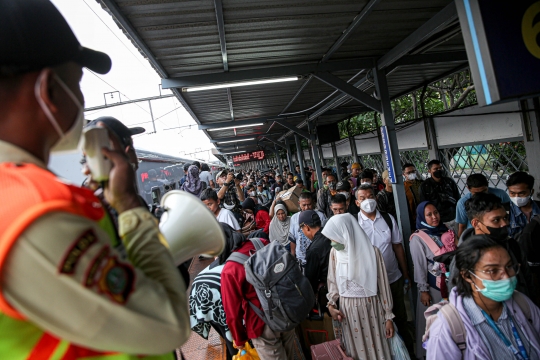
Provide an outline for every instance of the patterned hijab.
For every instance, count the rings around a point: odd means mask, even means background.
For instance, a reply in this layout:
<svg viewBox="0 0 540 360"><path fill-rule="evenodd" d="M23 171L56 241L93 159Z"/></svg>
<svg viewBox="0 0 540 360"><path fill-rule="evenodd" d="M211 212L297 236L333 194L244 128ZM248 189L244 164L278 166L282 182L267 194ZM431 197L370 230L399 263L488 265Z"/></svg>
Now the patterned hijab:
<svg viewBox="0 0 540 360"><path fill-rule="evenodd" d="M202 186L201 182L199 178L199 170L197 166L191 165L188 169L187 179L182 186L182 190L190 193L196 196L199 196L202 190Z"/></svg>

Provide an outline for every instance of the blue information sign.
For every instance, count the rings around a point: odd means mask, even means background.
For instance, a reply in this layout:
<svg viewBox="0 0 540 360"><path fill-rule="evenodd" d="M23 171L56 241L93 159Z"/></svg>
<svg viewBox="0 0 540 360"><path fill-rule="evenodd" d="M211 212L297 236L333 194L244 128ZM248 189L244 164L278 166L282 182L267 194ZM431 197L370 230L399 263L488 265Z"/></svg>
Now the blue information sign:
<svg viewBox="0 0 540 360"><path fill-rule="evenodd" d="M389 174L389 178L390 182L394 184L397 183L395 172L394 165L391 153L391 147L389 142L388 131L386 126L382 126L381 129L381 133L383 145L384 153L386 161L386 166Z"/></svg>

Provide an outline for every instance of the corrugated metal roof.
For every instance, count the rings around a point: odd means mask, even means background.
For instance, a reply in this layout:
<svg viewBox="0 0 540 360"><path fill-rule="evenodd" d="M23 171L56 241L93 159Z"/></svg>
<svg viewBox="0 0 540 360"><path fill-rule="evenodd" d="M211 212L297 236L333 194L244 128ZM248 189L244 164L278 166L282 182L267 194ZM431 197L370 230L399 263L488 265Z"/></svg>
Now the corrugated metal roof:
<svg viewBox="0 0 540 360"><path fill-rule="evenodd" d="M329 61L369 58L380 59L449 5L453 0L356 0L313 0L309 1L267 0L97 0L107 9L132 40L160 71L161 75L170 78L204 74L223 73L226 65L229 72L280 66L321 62L323 58L358 16L362 19L332 55ZM274 118L285 112L300 115L285 121L296 126L305 122L305 117L325 106L335 111L319 116L318 123L336 122L346 118L360 109L363 105L347 97L332 107L327 104L342 94L314 77L308 81L305 77L299 81L232 88L195 92L177 92L176 94L200 124L207 124L257 118ZM389 90L392 97L401 95L467 64L462 60L416 65L389 66L388 79ZM456 17L434 32L430 38L424 39L397 56L412 54L425 54L454 51L465 51ZM270 122L259 126L205 132L212 139L227 138L246 135L279 137L289 131L283 127ZM367 74L358 69L332 72L338 77L353 84ZM216 7L222 6L224 37L226 44L226 64L222 52ZM368 80L358 87L369 92L373 85ZM247 148L254 145L238 142L239 148ZM372 9L365 17L362 11ZM296 95L294 102L287 106Z"/></svg>

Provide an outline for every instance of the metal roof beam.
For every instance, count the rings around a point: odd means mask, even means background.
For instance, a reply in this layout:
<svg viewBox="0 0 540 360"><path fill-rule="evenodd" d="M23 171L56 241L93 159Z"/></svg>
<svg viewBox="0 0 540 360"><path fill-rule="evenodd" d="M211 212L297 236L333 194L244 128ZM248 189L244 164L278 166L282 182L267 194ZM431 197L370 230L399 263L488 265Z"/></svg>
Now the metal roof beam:
<svg viewBox="0 0 540 360"><path fill-rule="evenodd" d="M404 66L411 65L418 65L439 63L462 62L468 61L467 55L465 51L455 51L451 52L432 53L424 54L409 55L402 58L398 60L394 63L392 67Z"/></svg>
<svg viewBox="0 0 540 360"><path fill-rule="evenodd" d="M231 142L237 140L235 141L245 142L242 140L249 139L254 139L256 140L259 135L253 134L255 135L251 135L232 137L221 138L211 139L210 142L213 143L219 143L231 141Z"/></svg>
<svg viewBox="0 0 540 360"><path fill-rule="evenodd" d="M309 133L296 127L296 126L289 124L286 122L282 120L275 120L275 122L301 136L307 139L307 140L311 140L310 135Z"/></svg>
<svg viewBox="0 0 540 360"><path fill-rule="evenodd" d="M223 63L224 71L229 71L225 36L224 22L223 13L223 6L221 0L214 0L217 24L220 42L221 51Z"/></svg>
<svg viewBox="0 0 540 360"><path fill-rule="evenodd" d="M372 68L374 65L374 59L370 58L361 58L363 59L336 61L325 63L312 63L297 65L292 65L254 69L208 74L204 74L180 77L166 79L162 79L162 89L190 87L217 84L231 83L243 81L255 80L280 77L305 75L320 72L326 72L343 71Z"/></svg>
<svg viewBox="0 0 540 360"><path fill-rule="evenodd" d="M454 2L452 2L444 8L429 20L408 36L391 50L383 56L377 61L377 66L379 69L383 69L394 63L412 50L417 46L458 19L456 7Z"/></svg>
<svg viewBox="0 0 540 360"><path fill-rule="evenodd" d="M361 103L366 106L376 111L381 112L382 108L380 102L371 96L365 93L349 83L327 72L321 72L313 75L323 82L331 86Z"/></svg>
<svg viewBox="0 0 540 360"><path fill-rule="evenodd" d="M361 23L365 18L367 18L372 11L375 6L381 1L379 0L372 0L367 4L366 4L360 13L355 17L350 25L344 30L342 34L338 39L331 47L323 57L321 62L326 62L334 54Z"/></svg>
<svg viewBox="0 0 540 360"><path fill-rule="evenodd" d="M280 147L286 150L287 149L285 145L275 140L265 136L263 136L262 139L265 139L275 144L275 145Z"/></svg>

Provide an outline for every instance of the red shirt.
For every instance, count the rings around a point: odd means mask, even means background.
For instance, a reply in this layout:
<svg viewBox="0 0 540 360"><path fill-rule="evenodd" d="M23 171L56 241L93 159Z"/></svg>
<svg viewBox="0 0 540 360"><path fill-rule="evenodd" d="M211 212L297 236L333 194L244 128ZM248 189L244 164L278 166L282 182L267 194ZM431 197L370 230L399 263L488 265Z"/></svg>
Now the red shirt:
<svg viewBox="0 0 540 360"><path fill-rule="evenodd" d="M223 304L226 316L226 321L234 340L237 345L244 345L247 340L257 338L262 334L265 323L253 310L248 301L252 302L256 306L260 309L262 309L255 290L253 286L246 281L246 275L244 265L231 261L226 263L221 274L221 292ZM255 252L255 248L251 241L246 241L240 248L235 251L250 256ZM269 243L267 240L261 239L265 246Z"/></svg>
<svg viewBox="0 0 540 360"><path fill-rule="evenodd" d="M263 210L259 210L255 216L256 227L257 229L261 229L267 234L269 234L269 228L271 220L267 211Z"/></svg>

